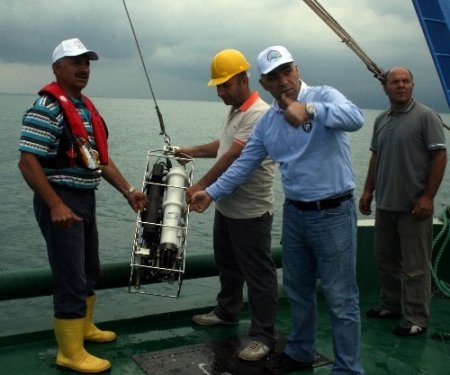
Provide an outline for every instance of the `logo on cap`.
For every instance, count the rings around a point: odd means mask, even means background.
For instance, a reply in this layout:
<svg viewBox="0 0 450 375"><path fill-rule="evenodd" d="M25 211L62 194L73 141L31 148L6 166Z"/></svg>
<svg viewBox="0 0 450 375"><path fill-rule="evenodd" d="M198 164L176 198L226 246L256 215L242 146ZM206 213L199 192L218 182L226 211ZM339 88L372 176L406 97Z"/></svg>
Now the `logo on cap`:
<svg viewBox="0 0 450 375"><path fill-rule="evenodd" d="M282 56L280 52L276 50L270 50L267 54L267 61L269 61L271 63L281 58Z"/></svg>
<svg viewBox="0 0 450 375"><path fill-rule="evenodd" d="M85 47L81 41L76 39L74 40L74 44L77 48L81 49L85 49Z"/></svg>

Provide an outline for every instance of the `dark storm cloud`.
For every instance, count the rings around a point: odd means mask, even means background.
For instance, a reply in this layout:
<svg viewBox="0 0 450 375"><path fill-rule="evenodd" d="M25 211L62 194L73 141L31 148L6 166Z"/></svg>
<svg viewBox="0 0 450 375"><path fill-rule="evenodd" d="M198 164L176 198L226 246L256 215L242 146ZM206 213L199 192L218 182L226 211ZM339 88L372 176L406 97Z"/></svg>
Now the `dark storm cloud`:
<svg viewBox="0 0 450 375"><path fill-rule="evenodd" d="M214 54L223 48L236 48L244 52L252 65L252 86L261 91L257 82L256 55L268 45L283 44L292 52L306 81L311 84L328 84L336 87L362 107L377 108L386 106L386 99L378 83L354 53L301 0L231 0L224 2L205 0L126 0L145 63L157 97L172 99L215 100L216 91L206 86L209 75L209 62ZM93 72L88 91L91 95L105 96L148 97L149 93L138 52L123 5L122 0L61 0L21 1L0 0L0 92L35 92L38 86L51 79L50 57L55 46L63 39L77 36L90 48L99 52L100 60L93 64ZM411 1L407 0L321 0L320 2L355 39L372 59L384 70L396 65L406 65L414 72L416 83L415 96L440 110L448 110L437 76Z"/></svg>

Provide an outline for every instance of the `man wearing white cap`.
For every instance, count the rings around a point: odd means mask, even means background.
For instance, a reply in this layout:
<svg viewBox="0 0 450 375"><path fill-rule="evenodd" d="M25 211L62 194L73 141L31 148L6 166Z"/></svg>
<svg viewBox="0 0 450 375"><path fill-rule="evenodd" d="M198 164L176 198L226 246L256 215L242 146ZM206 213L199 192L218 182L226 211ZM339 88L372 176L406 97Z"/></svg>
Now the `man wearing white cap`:
<svg viewBox="0 0 450 375"><path fill-rule="evenodd" d="M319 276L323 293L329 306L335 358L331 374L364 374L360 359L360 324L359 295L356 279L356 211L352 193L355 187L347 132L360 129L364 121L361 111L341 93L329 86L309 86L300 79L299 71L290 52L284 46L271 46L258 55L258 67L261 74L260 83L275 99L270 109L261 117L239 159L213 184L203 191L196 193L191 200L191 209L201 212L206 209L212 200L216 201L233 192L235 188L245 181L259 163L269 155L278 164L286 197L283 214L282 256L284 285L291 307L293 329L283 352L269 359L267 365L274 374L282 374L313 366L316 354L315 341L317 321L316 304L316 283Z"/></svg>
<svg viewBox="0 0 450 375"><path fill-rule="evenodd" d="M105 371L111 367L110 362L91 355L84 348L83 341L107 342L114 341L117 337L115 332L99 330L92 321L95 299L95 283L100 270L98 236L95 212L95 191L102 177L122 193L135 211L141 210L146 202L145 195L128 183L108 155L107 128L92 102L80 92L87 86L90 73L90 60L98 60L97 53L87 49L78 38L63 41L55 48L52 58L52 67L56 80L40 90L40 96L24 115L19 149L21 153L19 167L26 182L34 192L33 206L36 218L47 245L48 255L53 277L54 329L59 350L56 359L56 365L81 372L94 373Z"/></svg>

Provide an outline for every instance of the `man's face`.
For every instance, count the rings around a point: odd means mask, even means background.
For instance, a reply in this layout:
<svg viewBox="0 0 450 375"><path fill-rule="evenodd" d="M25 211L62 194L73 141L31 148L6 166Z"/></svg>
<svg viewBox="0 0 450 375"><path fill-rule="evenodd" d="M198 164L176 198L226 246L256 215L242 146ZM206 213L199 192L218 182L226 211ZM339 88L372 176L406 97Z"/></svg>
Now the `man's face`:
<svg viewBox="0 0 450 375"><path fill-rule="evenodd" d="M79 55L81 56L70 57L66 57L58 61L53 64L53 71L57 81L61 86L64 89L70 94L74 96L78 95L86 86L88 83L90 72L90 61L87 55Z"/></svg>
<svg viewBox="0 0 450 375"><path fill-rule="evenodd" d="M405 69L398 68L388 73L384 86L384 90L390 101L392 105L400 106L408 104L412 96L414 85L412 78L409 72Z"/></svg>
<svg viewBox="0 0 450 375"><path fill-rule="evenodd" d="M293 100L297 99L300 88L299 74L298 67L292 63L287 63L280 66L268 73L261 76L260 83L265 90L269 91L274 98L278 101L280 101L281 96L284 92L285 95Z"/></svg>
<svg viewBox="0 0 450 375"><path fill-rule="evenodd" d="M245 80L249 80L246 76L238 75L231 78L227 81L222 84L216 86L218 95L223 101L226 105L230 105L237 108L241 106L245 100L244 97Z"/></svg>

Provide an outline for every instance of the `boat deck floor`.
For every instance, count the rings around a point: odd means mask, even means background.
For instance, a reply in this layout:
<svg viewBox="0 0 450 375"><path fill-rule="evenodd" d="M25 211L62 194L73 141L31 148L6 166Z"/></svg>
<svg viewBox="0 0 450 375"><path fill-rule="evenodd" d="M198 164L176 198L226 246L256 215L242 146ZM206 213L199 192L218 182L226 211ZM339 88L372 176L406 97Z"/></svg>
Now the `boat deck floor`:
<svg viewBox="0 0 450 375"><path fill-rule="evenodd" d="M212 372L207 368L212 368L199 350L199 345L224 340L239 346L240 340L244 340L250 324L248 308L244 308L239 325L206 327L196 326L191 321L191 315L195 313L208 312L213 305L217 288L217 278L185 280L179 299L130 294L122 289L99 291L97 315L98 327L115 330L120 335L116 342L107 344L87 343L86 348L93 354L110 360L112 364L111 374L153 374L168 375L179 374L186 375L191 374L187 370L193 363L197 364L197 374L231 374L231 372ZM398 337L391 333L396 324L395 320L370 320L362 313L362 334L361 357L367 375L395 374L400 375L442 375L450 373L450 340L433 340L435 334L450 332L450 299L434 296L432 303L432 323L425 334L413 337ZM7 301L0 302L0 373L8 375L47 374L68 374L55 366L56 345L51 327L51 297L42 297L35 299ZM331 360L333 355L329 320L325 301L319 297L318 312L317 351ZM172 362L178 361L178 366L168 367L157 361L151 371L145 372L133 358L145 353L166 353ZM277 330L283 334L289 333L291 325L289 307L282 291L277 319ZM361 294L361 312L377 303L377 294ZM330 374L331 363L300 373ZM244 373L237 370L232 374L241 375L258 374L249 370L258 368L257 362L253 366L246 363ZM224 357L230 354L223 352Z"/></svg>

